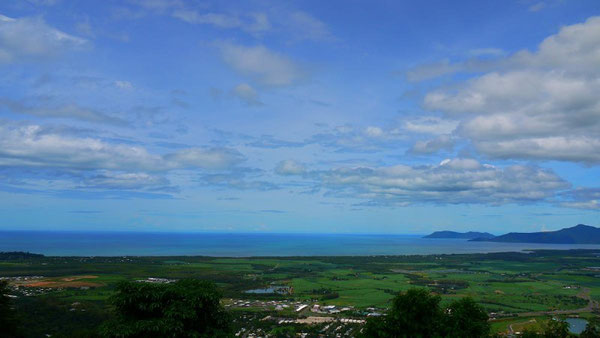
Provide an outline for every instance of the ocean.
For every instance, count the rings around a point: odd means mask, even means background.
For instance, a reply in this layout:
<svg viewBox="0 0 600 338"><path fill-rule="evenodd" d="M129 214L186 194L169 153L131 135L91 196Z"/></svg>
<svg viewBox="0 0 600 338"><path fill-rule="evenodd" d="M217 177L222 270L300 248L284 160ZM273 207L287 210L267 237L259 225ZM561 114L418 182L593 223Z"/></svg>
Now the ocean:
<svg viewBox="0 0 600 338"><path fill-rule="evenodd" d="M328 256L409 255L475 253L506 252L515 252L538 249L600 249L600 245L544 244L519 243L471 242L466 240L456 239L425 239L415 235L341 234L285 234L263 233L169 233L147 232L58 232L36 231L0 231L0 251L25 251L52 256L162 256L190 255L229 257L269 256Z"/></svg>

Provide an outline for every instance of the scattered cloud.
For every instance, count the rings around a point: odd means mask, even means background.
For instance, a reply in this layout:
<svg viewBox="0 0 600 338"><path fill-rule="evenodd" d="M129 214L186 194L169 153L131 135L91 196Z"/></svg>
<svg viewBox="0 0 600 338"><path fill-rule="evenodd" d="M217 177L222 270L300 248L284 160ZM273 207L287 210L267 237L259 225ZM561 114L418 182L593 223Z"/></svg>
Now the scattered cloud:
<svg viewBox="0 0 600 338"><path fill-rule="evenodd" d="M403 129L410 132L428 134L438 135L449 134L455 130L459 123L459 121L446 119L441 118L432 116L426 116L404 121L403 125Z"/></svg>
<svg viewBox="0 0 600 338"><path fill-rule="evenodd" d="M292 160L285 160L280 162L279 162L275 169L275 172L280 175L302 175L306 173L307 172L307 168L302 164Z"/></svg>
<svg viewBox="0 0 600 338"><path fill-rule="evenodd" d="M545 8L546 6L547 5L543 2L539 2L534 4L528 7L529 11L533 12L537 12Z"/></svg>
<svg viewBox="0 0 600 338"><path fill-rule="evenodd" d="M303 141L291 141L279 139L271 135L262 135L256 138L250 142L249 141L246 145L253 147L262 148L279 148L288 147L292 148L297 147L302 147L308 144Z"/></svg>
<svg viewBox="0 0 600 338"><path fill-rule="evenodd" d="M131 82L127 81L122 81L118 80L114 82L114 85L118 88L124 90L129 90L133 89L133 86Z"/></svg>
<svg viewBox="0 0 600 338"><path fill-rule="evenodd" d="M362 128L358 128L347 125L343 125L321 133L317 133L305 141L306 144L318 144L322 146L335 149L340 152L361 152L379 150L387 148L396 147L401 143L405 143L407 138L404 130L397 128L384 129L376 126L369 126Z"/></svg>
<svg viewBox="0 0 600 338"><path fill-rule="evenodd" d="M521 51L499 61L497 69L468 80L455 89L442 88L429 92L424 99L424 107L429 110L442 112L451 117L461 121L455 134L471 140L477 150L492 158L572 161L590 164L600 164L600 155L597 150L600 146L600 95L600 43L600 17L592 17L583 23L562 27L558 33L545 39L535 52Z"/></svg>
<svg viewBox="0 0 600 338"><path fill-rule="evenodd" d="M0 112L3 108L14 113L50 118L66 118L79 120L89 122L104 123L119 126L126 126L130 123L123 119L99 111L95 109L86 108L74 103L67 103L65 104L55 103L52 97L27 98L22 100L16 100L0 97ZM33 106L24 102L34 102Z"/></svg>
<svg viewBox="0 0 600 338"><path fill-rule="evenodd" d="M232 89L232 94L243 102L249 106L259 106L264 104L260 100L257 91L253 87L246 83L241 83Z"/></svg>
<svg viewBox="0 0 600 338"><path fill-rule="evenodd" d="M410 153L417 154L431 154L436 153L441 150L452 151L454 147L455 141L451 135L441 135L436 138L429 140L421 141L417 141L409 151Z"/></svg>
<svg viewBox="0 0 600 338"><path fill-rule="evenodd" d="M600 210L600 188L577 188L562 194L563 200L558 204L564 207L580 209Z"/></svg>
<svg viewBox="0 0 600 338"><path fill-rule="evenodd" d="M40 17L9 18L0 14L0 63L10 63L29 59L40 60L44 60L55 57L67 51L81 49L85 47L89 44L87 40L65 33L50 26Z"/></svg>
<svg viewBox="0 0 600 338"><path fill-rule="evenodd" d="M201 175L199 181L204 184L209 186L240 190L251 190L266 191L279 189L279 186L271 182L259 179L262 174L262 171L245 168L239 168L226 172Z"/></svg>
<svg viewBox="0 0 600 338"><path fill-rule="evenodd" d="M284 23L292 33L293 36L298 40L327 41L333 41L335 38L325 23L306 12L302 11L295 11L288 14L287 19Z"/></svg>
<svg viewBox="0 0 600 338"><path fill-rule="evenodd" d="M462 65L450 63L449 59L445 59L438 62L420 65L413 68L406 72L406 77L408 81L413 82L418 82L433 78L439 77L443 75L454 73L462 69Z"/></svg>
<svg viewBox="0 0 600 338"><path fill-rule="evenodd" d="M422 203L449 204L476 204L499 205L513 203L547 202L558 192L570 188L569 184L551 171L533 166L514 165L502 168L480 163L476 160L455 158L445 160L437 165L429 165L409 166L403 165L380 167L346 167L321 171L310 171L303 176L311 180L318 188L325 189L329 195L340 197L363 199L367 205L395 205L399 206Z"/></svg>
<svg viewBox="0 0 600 338"><path fill-rule="evenodd" d="M223 61L241 75L250 77L262 85L271 86L285 86L293 84L297 82L304 77L304 73L299 66L290 59L261 45L253 46L249 46L239 45L228 42L218 43Z"/></svg>
<svg viewBox="0 0 600 338"><path fill-rule="evenodd" d="M252 34L261 34L271 29L271 25L269 21L268 16L264 13L250 13L243 16L219 13L202 13L196 10L182 9L176 9L172 14L173 17L192 24L206 24L214 26L218 28L229 29L237 28Z"/></svg>
<svg viewBox="0 0 600 338"><path fill-rule="evenodd" d="M175 190L175 188L169 186L170 182L164 177L141 172L135 172L131 173L125 172L120 172L102 171L89 177L84 180L85 188L108 189L129 190L150 189L154 191L159 190Z"/></svg>
<svg viewBox="0 0 600 338"><path fill-rule="evenodd" d="M95 138L85 138L61 135L48 130L38 125L11 126L3 125L0 129L0 166L49 167L73 170L94 170L98 169L132 171L146 171L157 172L178 169L201 169L216 170L230 168L240 163L244 158L240 153L234 150L225 148L189 148L162 155L150 153L143 147L121 144L114 144Z"/></svg>

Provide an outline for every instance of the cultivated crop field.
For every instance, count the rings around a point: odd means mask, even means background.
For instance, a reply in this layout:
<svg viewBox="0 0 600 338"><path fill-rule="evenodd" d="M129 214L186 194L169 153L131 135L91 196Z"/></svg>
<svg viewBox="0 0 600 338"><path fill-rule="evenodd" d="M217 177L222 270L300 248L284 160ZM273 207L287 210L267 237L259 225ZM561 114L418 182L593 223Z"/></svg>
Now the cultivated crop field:
<svg viewBox="0 0 600 338"><path fill-rule="evenodd" d="M586 250L566 251L539 251L528 253L508 253L453 255L348 257L287 257L231 258L185 257L20 257L0 260L0 277L9 279L17 297L16 304L25 309L44 309L46 321L55 325L95 325L110 315L108 301L118 281L129 280L198 278L214 281L222 288L226 303L233 304L240 300L283 300L313 304L351 307L357 313L368 308L384 311L390 300L397 292L416 287L423 287L441 295L444 303L463 296L471 296L485 308L493 319L493 330L507 333L511 325L520 329L529 325L536 325L553 315L568 316L594 316L600 296L600 251ZM268 288L272 286L286 286L291 291L284 293L247 293L248 290ZM233 312L272 312L271 308L249 305L241 309L231 305ZM44 325L44 319L37 318L36 325ZM285 314L294 315L289 308Z"/></svg>

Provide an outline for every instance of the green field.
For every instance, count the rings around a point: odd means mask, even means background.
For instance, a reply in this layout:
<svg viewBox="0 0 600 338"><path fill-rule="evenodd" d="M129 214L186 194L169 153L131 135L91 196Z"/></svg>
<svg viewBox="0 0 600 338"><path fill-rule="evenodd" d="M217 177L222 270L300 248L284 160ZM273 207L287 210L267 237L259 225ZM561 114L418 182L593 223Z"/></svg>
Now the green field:
<svg viewBox="0 0 600 338"><path fill-rule="evenodd" d="M591 300L600 298L600 272L593 267L600 267L600 251L573 250L569 251L540 251L529 253L510 253L415 256L241 258L184 257L51 257L23 258L0 261L0 277L12 277L11 282L20 292L37 291L36 295L18 297L16 303L26 309L48 306L49 312L67 311L65 322L76 320L77 316L84 316L79 322L96 324L109 315L108 299L113 293L115 284L121 280L198 278L214 281L222 288L226 301L249 299L303 301L311 304L353 306L357 311L372 307L384 309L397 292L414 287L424 287L441 295L444 303L460 297L471 296L496 318L492 326L497 332L506 332L510 323L515 327L537 324L551 314L541 312L571 310L560 315L590 315L595 305ZM244 291L271 285L289 286L293 288L291 294L249 294ZM32 281L18 281L17 277L42 276ZM261 308L247 308L243 311L261 312ZM73 303L79 303L74 311Z"/></svg>

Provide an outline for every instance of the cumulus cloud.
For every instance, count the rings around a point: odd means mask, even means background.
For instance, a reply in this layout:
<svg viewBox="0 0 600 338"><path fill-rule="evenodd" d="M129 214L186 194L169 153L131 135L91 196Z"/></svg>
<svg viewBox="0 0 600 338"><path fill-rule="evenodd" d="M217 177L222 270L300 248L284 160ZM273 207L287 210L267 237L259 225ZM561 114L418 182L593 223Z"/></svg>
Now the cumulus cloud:
<svg viewBox="0 0 600 338"><path fill-rule="evenodd" d="M578 188L566 192L562 194L563 200L559 204L564 207L575 208L579 209L600 210L600 188Z"/></svg>
<svg viewBox="0 0 600 338"><path fill-rule="evenodd" d="M570 188L569 184L551 171L532 166L515 165L502 168L480 163L476 160L455 158L446 160L437 165L408 166L404 165L381 167L347 167L322 171L311 171L304 176L312 179L317 188L326 189L330 195L342 197L359 198L372 205L407 205L417 203L458 204L462 203L496 205L512 203L541 202L550 200L557 192Z"/></svg>
<svg viewBox="0 0 600 338"><path fill-rule="evenodd" d="M246 83L241 83L232 89L232 94L243 102L249 106L258 106L263 105L259 98L257 91L253 87Z"/></svg>
<svg viewBox="0 0 600 338"><path fill-rule="evenodd" d="M478 151L493 158L555 160L581 162L589 164L600 164L600 157L597 150L600 144L600 59L600 17L593 17L582 23L563 27L558 33L545 39L534 52L524 50L496 62L494 70L466 81L456 89L438 89L428 93L424 99L424 107L429 110L442 112L461 121L455 133L472 141Z"/></svg>
<svg viewBox="0 0 600 338"><path fill-rule="evenodd" d="M65 33L50 26L40 17L9 18L0 14L0 63L7 63L29 59L45 59L57 56L69 50L74 50L82 48L88 44L87 40Z"/></svg>
<svg viewBox="0 0 600 338"><path fill-rule="evenodd" d="M290 85L300 80L304 75L300 67L291 60L285 56L275 52L261 45L255 46L246 46L225 42L219 44L222 58L224 62L242 75L250 77L255 80L264 85L271 86L283 86Z"/></svg>
<svg viewBox="0 0 600 338"><path fill-rule="evenodd" d="M243 156L235 150L224 148L190 148L163 155L151 153L142 147L122 144L109 143L100 139L92 138L70 137L48 131L38 125L30 125L14 127L4 125L0 127L0 166L50 167L74 170L94 170L98 169L132 171L165 171L177 169L226 169L239 163L243 160Z"/></svg>

